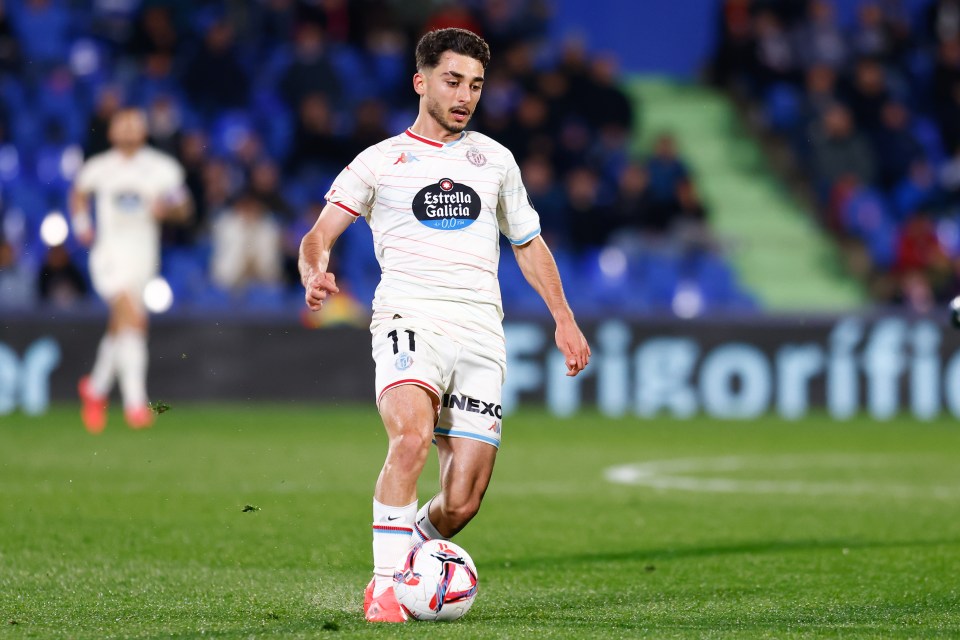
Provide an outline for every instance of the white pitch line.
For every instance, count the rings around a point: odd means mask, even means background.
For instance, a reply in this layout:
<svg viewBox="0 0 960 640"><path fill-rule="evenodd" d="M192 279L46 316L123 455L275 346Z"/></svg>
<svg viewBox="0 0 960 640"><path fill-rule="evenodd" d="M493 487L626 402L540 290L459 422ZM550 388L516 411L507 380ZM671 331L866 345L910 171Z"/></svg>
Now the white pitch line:
<svg viewBox="0 0 960 640"><path fill-rule="evenodd" d="M906 498L931 497L942 499L960 497L960 486L934 485L919 485L854 481L846 482L842 481L746 480L722 477L726 473L744 470L775 472L787 469L852 469L881 468L903 462L903 456L794 455L790 456L732 456L709 458L688 458L632 463L608 468L603 475L611 483L660 489L712 493L785 494L802 495L850 495L881 494L885 496ZM689 475L704 473L720 474L709 477Z"/></svg>

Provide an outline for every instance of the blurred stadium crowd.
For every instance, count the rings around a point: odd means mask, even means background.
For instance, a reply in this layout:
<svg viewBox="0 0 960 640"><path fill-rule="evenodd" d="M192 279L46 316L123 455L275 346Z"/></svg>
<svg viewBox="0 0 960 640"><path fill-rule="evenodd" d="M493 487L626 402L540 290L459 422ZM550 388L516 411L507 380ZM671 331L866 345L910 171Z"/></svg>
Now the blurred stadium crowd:
<svg viewBox="0 0 960 640"><path fill-rule="evenodd" d="M295 265L299 239L317 216L332 178L361 150L411 125L417 107L411 84L414 43L425 30L446 26L467 27L483 35L492 46L493 57L474 127L505 143L514 153L564 275L575 307L626 312L670 307L684 286L712 294L711 305L753 306L710 240L704 206L669 134L660 136L648 157L631 157L627 147L640 128L635 101L621 89L614 57L590 55L581 41L551 42L547 37L551 9L544 0L478 0L454 3L347 0L188 1L184 0L0 0L0 188L3 222L0 237L0 306L30 308L45 304L74 309L90 303L85 253L49 214L64 211L69 185L84 159L107 148L108 118L122 105L137 105L147 112L151 144L176 157L184 167L197 212L190 226L164 229L163 271L178 304L210 309L226 305L265 308L302 300ZM338 244L334 268L358 304L344 311L361 315L379 275L366 225L358 224ZM543 313L511 260L504 260L504 306ZM45 225L55 240L42 241Z"/></svg>
<svg viewBox="0 0 960 640"><path fill-rule="evenodd" d="M869 282L873 298L922 311L960 292L960 0L931 0L919 14L908 11L900 1L873 0L862 3L852 25L841 24L833 4L824 0L724 0L720 14L718 49L711 72L714 80L754 106L763 125L781 141L815 196L825 226L837 236L854 271Z"/></svg>

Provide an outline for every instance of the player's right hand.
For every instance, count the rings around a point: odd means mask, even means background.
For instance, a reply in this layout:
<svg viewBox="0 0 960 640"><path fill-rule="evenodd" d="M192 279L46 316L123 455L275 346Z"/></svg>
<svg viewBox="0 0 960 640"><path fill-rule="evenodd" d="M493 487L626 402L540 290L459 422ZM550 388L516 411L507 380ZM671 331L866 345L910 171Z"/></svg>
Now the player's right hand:
<svg viewBox="0 0 960 640"><path fill-rule="evenodd" d="M94 238L94 234L92 230L91 231L81 232L75 232L75 236L81 246L86 247L90 247L93 243Z"/></svg>
<svg viewBox="0 0 960 640"><path fill-rule="evenodd" d="M338 293L339 289L336 284L334 274L329 272L321 272L309 278L305 278L305 300L308 307L311 311L317 311L321 309L324 302L330 294Z"/></svg>

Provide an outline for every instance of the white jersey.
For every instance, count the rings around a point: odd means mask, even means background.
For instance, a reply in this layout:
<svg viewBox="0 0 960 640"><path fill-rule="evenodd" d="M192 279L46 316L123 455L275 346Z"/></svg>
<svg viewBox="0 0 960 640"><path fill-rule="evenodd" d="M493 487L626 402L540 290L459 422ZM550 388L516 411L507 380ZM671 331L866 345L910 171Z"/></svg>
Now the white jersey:
<svg viewBox="0 0 960 640"><path fill-rule="evenodd" d="M115 149L91 157L83 166L76 179L76 187L79 191L94 194L96 218L95 248L117 249L129 253L135 251L154 256L158 255L160 235L159 224L152 213L153 205L161 198L175 196L184 186L184 171L174 159L150 147L144 147L128 158Z"/></svg>
<svg viewBox="0 0 960 640"><path fill-rule="evenodd" d="M503 313L498 279L499 237L501 231L512 244L526 244L540 233L539 216L530 203L515 159L506 148L485 135L470 131L447 144L418 136L409 130L366 149L337 177L325 198L353 217L364 217L371 227L382 274L373 303L372 330L397 315L418 321L426 328L488 351L499 361L506 359L502 325Z"/></svg>

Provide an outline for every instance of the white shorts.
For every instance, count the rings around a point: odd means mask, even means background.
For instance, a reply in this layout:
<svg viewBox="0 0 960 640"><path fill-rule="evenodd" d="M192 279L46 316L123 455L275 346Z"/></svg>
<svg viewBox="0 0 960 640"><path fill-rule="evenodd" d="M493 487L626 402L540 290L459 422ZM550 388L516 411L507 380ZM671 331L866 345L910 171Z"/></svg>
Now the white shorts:
<svg viewBox="0 0 960 640"><path fill-rule="evenodd" d="M501 392L503 381L503 367L497 361L481 353L477 353L446 337L420 329L413 329L400 318L383 324L373 335L372 350L376 368L377 407L384 393L394 387L410 384L422 387L439 399L441 407L434 434L440 436L459 437L477 440L500 448L502 421Z"/></svg>
<svg viewBox="0 0 960 640"><path fill-rule="evenodd" d="M153 251L135 252L127 249L99 246L93 248L90 253L89 268L91 279L94 289L100 297L109 302L122 293L129 293L133 298L135 303L142 303L143 291L148 283L159 271L159 261Z"/></svg>

